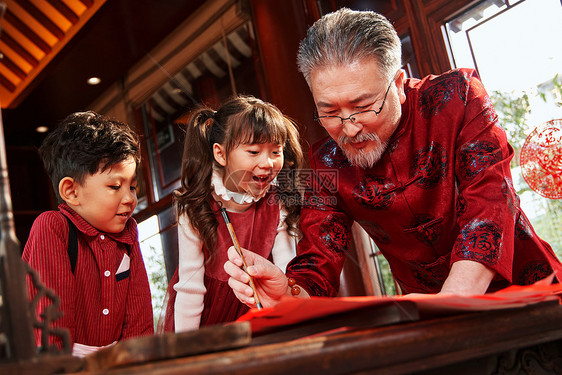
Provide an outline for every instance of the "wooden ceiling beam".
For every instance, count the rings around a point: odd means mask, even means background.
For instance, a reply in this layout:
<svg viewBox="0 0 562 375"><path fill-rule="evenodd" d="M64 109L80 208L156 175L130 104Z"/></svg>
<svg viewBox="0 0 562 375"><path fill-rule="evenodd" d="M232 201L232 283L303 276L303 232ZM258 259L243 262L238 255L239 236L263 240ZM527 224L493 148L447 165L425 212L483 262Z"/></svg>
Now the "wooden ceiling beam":
<svg viewBox="0 0 562 375"><path fill-rule="evenodd" d="M33 67L36 67L39 63L37 59L24 48L14 39L10 35L6 33L2 33L0 36L0 40L2 41L28 63Z"/></svg>
<svg viewBox="0 0 562 375"><path fill-rule="evenodd" d="M79 19L78 15L63 2L64 1L58 0L48 0L49 4L54 8L60 13L74 25L74 24L78 23Z"/></svg>
<svg viewBox="0 0 562 375"><path fill-rule="evenodd" d="M0 74L0 85L10 92L14 92L16 90L16 86L8 79L1 73Z"/></svg>
<svg viewBox="0 0 562 375"><path fill-rule="evenodd" d="M18 2L21 7L33 17L39 21L49 32L56 36L59 41L64 39L66 33L58 27L53 21L31 2L27 0L19 0Z"/></svg>
<svg viewBox="0 0 562 375"><path fill-rule="evenodd" d="M22 80L26 78L27 74L16 64L6 55L4 53L1 60L3 65L19 78Z"/></svg>
<svg viewBox="0 0 562 375"><path fill-rule="evenodd" d="M51 46L47 43L38 35L22 21L19 17L8 8L6 12L4 17L5 21L9 23L40 49L46 54L50 53L52 50ZM4 34L6 30L2 30L2 34Z"/></svg>

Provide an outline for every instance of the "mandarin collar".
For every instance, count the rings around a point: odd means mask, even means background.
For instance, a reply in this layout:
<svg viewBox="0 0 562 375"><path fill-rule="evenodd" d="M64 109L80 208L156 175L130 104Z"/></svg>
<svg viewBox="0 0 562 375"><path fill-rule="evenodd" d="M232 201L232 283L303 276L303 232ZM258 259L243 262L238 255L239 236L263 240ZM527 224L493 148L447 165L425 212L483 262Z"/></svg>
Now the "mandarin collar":
<svg viewBox="0 0 562 375"><path fill-rule="evenodd" d="M399 123L397 127L391 136L387 144L390 145L403 135L406 130L406 125L408 122L410 116L409 103L409 99L406 94L406 100L401 106L401 117Z"/></svg>

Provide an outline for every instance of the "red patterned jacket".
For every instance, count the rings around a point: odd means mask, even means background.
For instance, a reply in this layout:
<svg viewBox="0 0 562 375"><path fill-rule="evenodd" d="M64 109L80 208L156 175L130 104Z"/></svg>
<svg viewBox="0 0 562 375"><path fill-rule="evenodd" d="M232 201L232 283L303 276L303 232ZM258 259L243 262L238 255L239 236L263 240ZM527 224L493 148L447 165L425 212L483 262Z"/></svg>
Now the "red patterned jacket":
<svg viewBox="0 0 562 375"><path fill-rule="evenodd" d="M482 263L498 272L488 291L496 290L511 284L529 284L556 271L561 275L562 266L549 245L538 237L521 209L513 186L509 164L513 154L487 93L473 70L459 69L441 75L405 81L406 100L402 107L402 118L381 159L373 168L365 169L351 166L335 142L330 137L319 141L311 148L310 159L311 168L316 172L305 198L305 206L301 215L301 228L305 236L299 244L296 258L288 266L288 276L293 277L313 296L334 296L338 293L340 273L351 241L350 227L355 219L375 242L389 262L394 276L404 292L438 293L452 265L457 260L470 260Z"/></svg>

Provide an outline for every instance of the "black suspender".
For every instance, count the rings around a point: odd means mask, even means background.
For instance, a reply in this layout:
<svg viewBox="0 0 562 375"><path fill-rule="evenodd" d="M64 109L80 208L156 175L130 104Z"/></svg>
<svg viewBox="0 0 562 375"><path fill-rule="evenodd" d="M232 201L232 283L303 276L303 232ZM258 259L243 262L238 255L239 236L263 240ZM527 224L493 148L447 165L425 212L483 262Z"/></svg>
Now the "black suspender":
<svg viewBox="0 0 562 375"><path fill-rule="evenodd" d="M74 275L77 262L78 254L77 228L76 227L69 218L65 216L68 222L69 231L68 234L68 246L67 250L71 266L72 272ZM127 250L130 254L130 246L126 243Z"/></svg>
<svg viewBox="0 0 562 375"><path fill-rule="evenodd" d="M65 216L68 222L69 229L68 236L68 246L67 250L71 266L72 273L74 274L76 266L78 254L78 244L76 231L78 231L76 227L69 218Z"/></svg>

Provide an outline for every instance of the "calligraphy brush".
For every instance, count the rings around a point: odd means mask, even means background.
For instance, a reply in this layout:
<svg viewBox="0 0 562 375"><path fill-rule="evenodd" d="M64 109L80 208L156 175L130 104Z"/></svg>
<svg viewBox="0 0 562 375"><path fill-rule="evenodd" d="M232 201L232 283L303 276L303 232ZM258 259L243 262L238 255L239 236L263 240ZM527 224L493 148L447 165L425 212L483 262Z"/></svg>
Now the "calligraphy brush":
<svg viewBox="0 0 562 375"><path fill-rule="evenodd" d="M253 291L256 301L256 305L258 309L264 308L261 303L252 277L248 274L247 269L247 265L241 248L238 241L232 225L229 219L226 209L223 207L221 207L220 210L224 220L227 227L233 243L236 250L241 257L243 263L242 268L248 275L250 279L250 285Z"/></svg>

